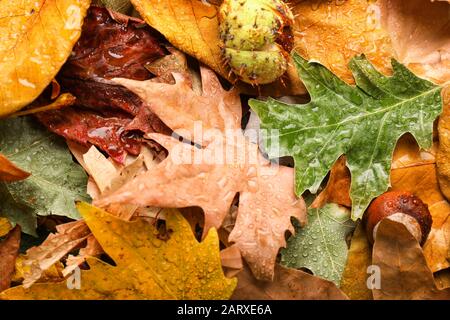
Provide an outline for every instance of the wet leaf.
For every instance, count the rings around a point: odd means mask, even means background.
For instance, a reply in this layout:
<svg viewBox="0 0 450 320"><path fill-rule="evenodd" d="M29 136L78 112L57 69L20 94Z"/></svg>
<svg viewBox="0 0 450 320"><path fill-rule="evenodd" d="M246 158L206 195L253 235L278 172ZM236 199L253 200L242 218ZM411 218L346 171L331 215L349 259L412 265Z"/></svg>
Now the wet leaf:
<svg viewBox="0 0 450 320"><path fill-rule="evenodd" d="M381 288L373 290L374 299L378 300L385 299L398 299L409 300L413 299L440 300L450 300L450 289L439 290L436 285L432 273L427 264L421 248L419 244L412 234L408 232L405 225L386 219L381 222L377 232L373 250L372 264L380 268L381 284Z"/></svg>
<svg viewBox="0 0 450 320"><path fill-rule="evenodd" d="M338 289L334 283L309 274L300 270L290 269L277 265L276 264L274 281L260 281L254 278L252 274L248 268L244 268L238 275L238 285L232 297L235 300L327 300L344 300L348 299L344 293Z"/></svg>
<svg viewBox="0 0 450 320"><path fill-rule="evenodd" d="M236 80L222 62L219 34L218 11L217 7L198 0L167 0L163 1L153 0L132 0L133 5L148 24L163 34L173 45L207 65L218 73L223 77L234 83ZM300 94L305 93L304 87L301 83L296 74L295 70L291 65L287 74L283 79L269 85L259 87L261 94L268 95L270 94L279 96L288 92L292 94ZM249 85L242 83L235 84L243 91L256 93L257 91Z"/></svg>
<svg viewBox="0 0 450 320"><path fill-rule="evenodd" d="M305 209L303 200L294 196L293 183L293 169L272 164L260 156L257 145L251 143L243 136L241 128L241 103L236 90L225 91L212 70L201 67L203 91L200 96L190 86L185 76L175 73L176 85L146 81L142 82L125 79L113 79L141 97L158 117L179 135L190 141L194 140L201 148L182 142L175 138L151 133L147 137L156 141L165 147L169 152L169 156L155 167L96 203L101 206L116 202L136 204L142 206L171 207L183 207L198 206L203 209L205 216L204 232L212 227L219 228L229 211L236 194L239 193L239 208L236 223L228 240L235 243L257 277L267 279L272 279L275 261L279 248L285 246L285 234L287 230L293 232L291 217L298 219L301 223L305 224ZM194 131L200 120L204 134L200 136ZM226 158L219 158L225 155L229 151Z"/></svg>
<svg viewBox="0 0 450 320"><path fill-rule="evenodd" d="M227 279L223 274L220 263L219 242L216 231L212 228L203 242L199 243L193 235L189 225L179 212L173 211L167 216L166 225L167 230L172 230L169 239L165 241L158 238L159 232L151 225L142 220L127 222L114 217L106 212L81 202L78 207L89 228L105 250L114 261L117 266L112 266L94 258L87 260L91 269L81 272L82 285L80 290L69 290L65 282L54 284L34 284L31 288L15 287L0 294L0 299L165 299L226 299L230 297L236 285L236 279Z"/></svg>
<svg viewBox="0 0 450 320"><path fill-rule="evenodd" d="M296 234L288 239L287 247L281 251L281 264L286 267L298 269L302 268L306 268L313 272L314 275L331 281L339 285L347 259L348 248L346 241L347 235L352 232L355 226L350 217L350 210L335 204L328 204L320 209L308 209L308 224L302 228L296 224Z"/></svg>
<svg viewBox="0 0 450 320"><path fill-rule="evenodd" d="M74 206L74 201L88 199L85 192L86 176L81 167L74 163L70 154L64 142L54 135L48 132L31 117L18 118L0 120L0 151L13 162L32 174L27 180L8 183L0 182L1 215L8 218L11 222L20 224L25 233L34 234L36 225L36 216L56 215L80 218Z"/></svg>
<svg viewBox="0 0 450 320"><path fill-rule="evenodd" d="M402 65L393 60L394 76L387 77L378 72L364 56L355 57L350 64L357 84L357 87L347 85L320 64L306 61L298 55L293 56L300 75L307 87L312 99L310 103L303 105L289 105L270 98L266 101L251 100L249 104L262 120L261 128L271 133L265 140L265 146L272 157L293 156L296 167L296 193L301 194L306 190L316 193L321 183L333 164L344 153L351 173L352 219L360 218L372 199L386 191L389 185L389 174L392 156L396 142L402 134L409 132L413 134L422 148L430 148L432 144L433 121L440 113L442 109L441 88L425 80L418 78Z"/></svg>
<svg viewBox="0 0 450 320"><path fill-rule="evenodd" d="M151 73L146 69L146 65L165 56L165 51L150 28L143 26L144 21L130 17L114 15L104 8L96 7L90 7L83 28L83 34L73 49L73 53L59 73L57 78L64 90L69 92L77 98L75 106L60 110L38 113L37 118L51 131L67 139L86 146L94 145L106 152L118 162L122 164L127 154L138 155L142 144L142 134L148 132L170 132L164 124L152 113L146 108L138 97L128 90L109 81L113 77L127 77L137 80L145 80L153 77Z"/></svg>
<svg viewBox="0 0 450 320"><path fill-rule="evenodd" d="M346 160L345 156L341 156L335 163L332 167L330 171L330 175L326 186L314 200L312 204L311 203L311 208L319 208L323 207L327 203L333 203L345 206L351 208L351 201L349 191L350 191L351 179L350 172L346 165Z"/></svg>
<svg viewBox="0 0 450 320"><path fill-rule="evenodd" d="M81 33L81 28L86 11L90 4L90 0L28 0L24 1L12 0L3 3L0 7L0 16L2 20L0 27L0 68L2 75L0 82L0 117L9 114L22 108L34 100L48 86L70 54Z"/></svg>

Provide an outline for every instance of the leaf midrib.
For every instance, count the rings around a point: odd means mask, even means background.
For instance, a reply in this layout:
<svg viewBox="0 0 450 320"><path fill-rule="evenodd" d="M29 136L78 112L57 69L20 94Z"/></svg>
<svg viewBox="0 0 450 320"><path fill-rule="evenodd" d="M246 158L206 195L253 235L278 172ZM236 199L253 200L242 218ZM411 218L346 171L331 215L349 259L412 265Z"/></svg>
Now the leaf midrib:
<svg viewBox="0 0 450 320"><path fill-rule="evenodd" d="M374 112L368 112L362 115L351 117L337 123L322 126L306 127L286 132L276 135L271 135L267 137L269 138L282 137L288 135L295 134L306 131L320 129L338 127L346 124L352 122L359 122L356 120L361 119L368 118L381 113L387 113L400 106L407 103L420 98L429 94L435 93L441 89L440 87L433 87L432 89L410 98L399 102L385 108L380 109ZM340 95L336 94L335 95L342 98Z"/></svg>

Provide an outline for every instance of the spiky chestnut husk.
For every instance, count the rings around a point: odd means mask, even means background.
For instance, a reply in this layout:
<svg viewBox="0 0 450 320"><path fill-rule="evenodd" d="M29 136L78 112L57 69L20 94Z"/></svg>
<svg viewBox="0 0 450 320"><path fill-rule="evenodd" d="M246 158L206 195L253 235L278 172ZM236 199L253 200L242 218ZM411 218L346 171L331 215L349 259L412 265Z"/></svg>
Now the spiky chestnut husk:
<svg viewBox="0 0 450 320"><path fill-rule="evenodd" d="M283 75L287 71L289 54L293 47L293 32L294 16L287 4L280 0L224 0L219 11L220 35L222 43L223 56L225 61L238 78L247 83L255 85L271 83Z"/></svg>

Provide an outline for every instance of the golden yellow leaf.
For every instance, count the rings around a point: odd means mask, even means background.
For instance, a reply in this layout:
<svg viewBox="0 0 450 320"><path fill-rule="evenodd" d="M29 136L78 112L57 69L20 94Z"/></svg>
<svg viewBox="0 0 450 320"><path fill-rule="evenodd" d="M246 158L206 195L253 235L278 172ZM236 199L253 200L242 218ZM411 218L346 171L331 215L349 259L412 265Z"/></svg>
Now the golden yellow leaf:
<svg viewBox="0 0 450 320"><path fill-rule="evenodd" d="M83 19L90 4L90 0L10 0L3 1L0 7L0 69L2 76L0 80L0 116L4 116L22 108L31 102L48 86L68 57L80 35Z"/></svg>
<svg viewBox="0 0 450 320"><path fill-rule="evenodd" d="M226 279L221 268L218 237L215 229L211 229L203 242L197 242L187 221L175 210L166 216L166 229L171 231L168 241L161 240L157 229L143 220L128 222L119 219L102 210L85 203L79 203L78 208L89 227L101 245L118 266L114 267L94 258L87 260L91 270L81 271L81 290L69 290L65 282L50 284L35 284L31 288L15 287L0 294L0 299L228 299L236 287L237 279Z"/></svg>
<svg viewBox="0 0 450 320"><path fill-rule="evenodd" d="M344 293L348 295L351 300L369 300L373 299L372 292L368 289L366 281L368 277L367 268L372 264L371 249L362 224L359 224L354 233L352 238L346 266L341 281L340 288Z"/></svg>
<svg viewBox="0 0 450 320"><path fill-rule="evenodd" d="M3 237L7 235L12 228L12 226L7 218L0 217L0 237Z"/></svg>
<svg viewBox="0 0 450 320"><path fill-rule="evenodd" d="M388 74L390 70L390 61L394 54L390 38L388 34L381 26L379 14L380 10L376 1L358 0L336 1L309 0L305 1L297 1L294 5L294 12L297 16L296 21L296 27L295 50L305 58L318 61L329 69L340 78L350 83L355 82L348 66L350 59L358 54L364 53L375 67L384 74Z"/></svg>

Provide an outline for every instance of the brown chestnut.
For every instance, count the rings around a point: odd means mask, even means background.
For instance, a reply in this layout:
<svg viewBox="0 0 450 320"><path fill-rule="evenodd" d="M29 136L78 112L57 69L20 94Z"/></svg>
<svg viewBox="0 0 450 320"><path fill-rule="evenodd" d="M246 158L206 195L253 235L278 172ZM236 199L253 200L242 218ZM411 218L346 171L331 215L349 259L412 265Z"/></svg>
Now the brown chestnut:
<svg viewBox="0 0 450 320"><path fill-rule="evenodd" d="M379 222L386 218L403 223L408 230L423 246L430 232L432 223L432 217L426 204L419 198L410 192L398 191L389 191L376 198L370 205L365 214L363 220L370 243L373 243Z"/></svg>

